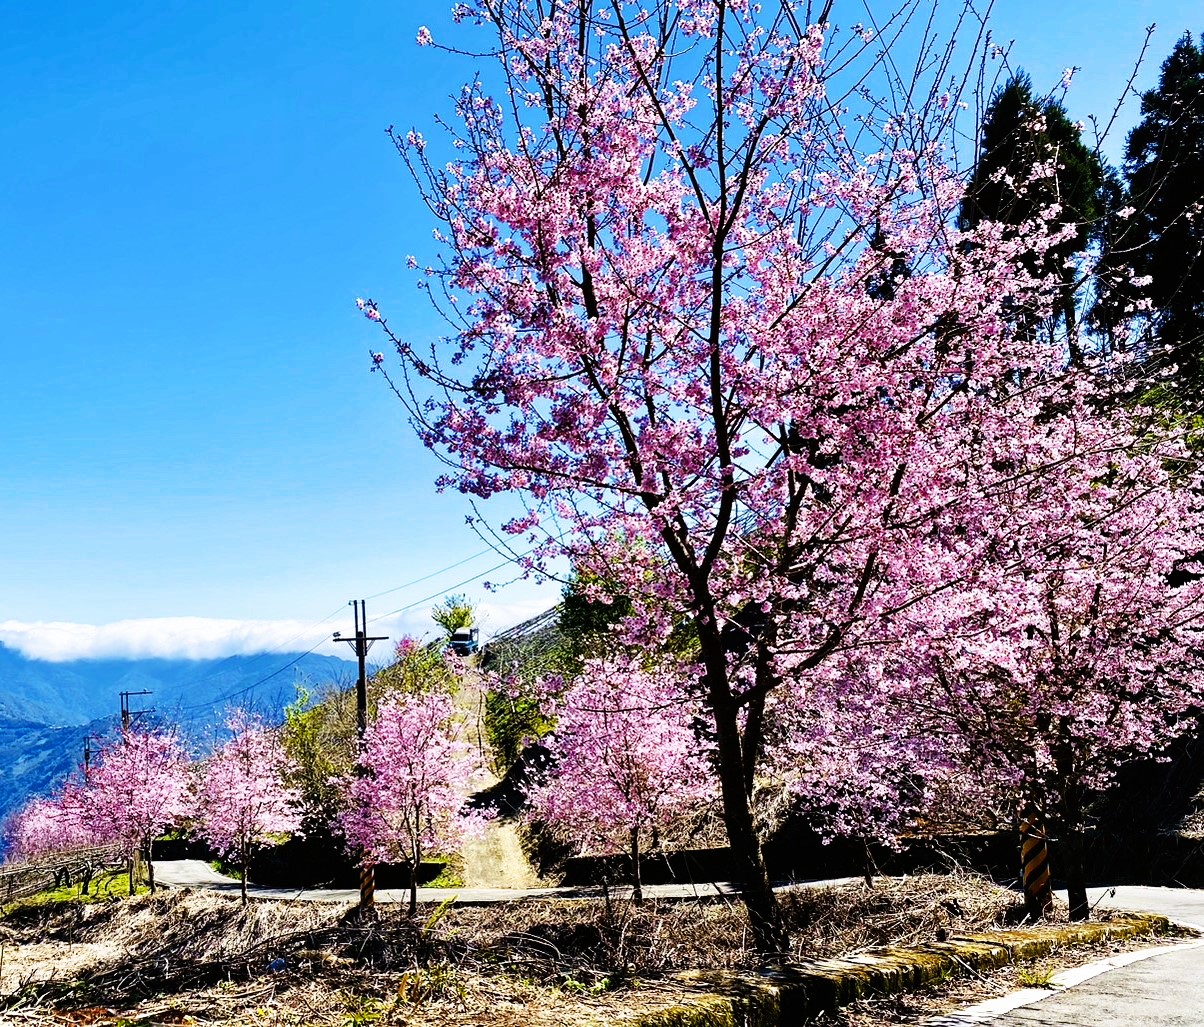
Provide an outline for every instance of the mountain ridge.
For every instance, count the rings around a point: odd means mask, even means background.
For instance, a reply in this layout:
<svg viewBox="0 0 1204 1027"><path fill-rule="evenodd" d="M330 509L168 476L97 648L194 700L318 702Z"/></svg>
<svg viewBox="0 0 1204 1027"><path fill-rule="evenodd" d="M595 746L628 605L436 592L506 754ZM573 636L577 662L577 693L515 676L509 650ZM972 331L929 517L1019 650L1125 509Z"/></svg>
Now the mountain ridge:
<svg viewBox="0 0 1204 1027"><path fill-rule="evenodd" d="M84 738L109 736L119 727L120 692L150 692L147 696L130 696L134 711L153 708L147 715L160 722L178 726L195 746L202 748L220 724L220 713L226 705L243 705L260 713L268 721L280 721L284 705L293 700L299 687L350 686L359 672L354 661L309 653L266 653L197 660L157 658L50 661L29 658L0 643L0 822L34 795L48 793L82 762Z"/></svg>

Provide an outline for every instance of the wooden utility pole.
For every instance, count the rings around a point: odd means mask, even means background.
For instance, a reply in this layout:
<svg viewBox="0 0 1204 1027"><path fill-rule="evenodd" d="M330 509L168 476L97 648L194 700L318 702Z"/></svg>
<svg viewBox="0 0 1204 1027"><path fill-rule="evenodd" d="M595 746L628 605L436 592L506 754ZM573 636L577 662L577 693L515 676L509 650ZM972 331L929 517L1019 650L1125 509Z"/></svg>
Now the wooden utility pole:
<svg viewBox="0 0 1204 1027"><path fill-rule="evenodd" d="M355 629L355 639L342 637L340 632L334 632L334 639L346 642L354 648L358 659L357 702L357 734L361 753L367 725L367 689L366 656L374 641L387 640L387 636L367 636L366 600L352 600L348 603L354 607ZM373 866L366 861L361 865L360 880L360 911L364 912L374 908L375 875ZM357 767L358 773L363 771L362 764Z"/></svg>

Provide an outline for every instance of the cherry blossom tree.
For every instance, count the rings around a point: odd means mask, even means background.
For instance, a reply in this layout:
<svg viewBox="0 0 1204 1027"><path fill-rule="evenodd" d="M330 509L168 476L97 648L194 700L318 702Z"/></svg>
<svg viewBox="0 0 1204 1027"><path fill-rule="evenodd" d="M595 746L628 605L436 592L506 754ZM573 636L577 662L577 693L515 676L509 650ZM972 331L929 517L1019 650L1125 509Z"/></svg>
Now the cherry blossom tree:
<svg viewBox="0 0 1204 1027"><path fill-rule="evenodd" d="M521 496L527 509L504 525L531 574L547 573L562 560L631 600L627 640L657 647L685 617L696 631L698 679L714 741L723 816L758 946L780 950L786 936L766 872L750 799L780 698L818 722L843 722L841 654L877 644L891 619L966 576L971 555L951 529L993 503L992 483L966 469L986 438L1031 434L1052 404L1088 404L1086 389L1065 390L1067 352L1015 327L1052 314L1059 283L1041 278L1041 255L1076 231L1043 209L1018 231L989 221L957 229L964 182L943 160L958 113L956 50L925 47L914 69L865 31L803 24L800 4L694 0L546 5L523 0L476 0L456 7L462 20L485 26L502 85L493 97L479 78L458 96L451 162L431 158L419 131L393 136L436 220L442 255L419 279L454 331L428 348L403 339L373 301L359 301L401 358L395 371L380 353L372 361L407 405L422 439L450 464L440 484L478 497ZM869 101L848 107L874 77L910 108ZM1042 454L1051 466L1079 458L1078 441ZM1034 177L1057 173L1050 161Z"/></svg>
<svg viewBox="0 0 1204 1027"><path fill-rule="evenodd" d="M34 797L11 816L5 826L4 834L7 859L11 861L27 861L48 853L64 852L106 843L105 835L98 833L85 814L85 801L78 786L69 780L49 796Z"/></svg>
<svg viewBox="0 0 1204 1027"><path fill-rule="evenodd" d="M365 734L359 758L360 772L345 779L347 807L340 820L348 847L359 854L364 863L401 862L409 868L410 914L416 913L418 871L425 853L456 850L464 838L484 829L485 814L464 809L472 777L482 769L477 748L457 739L453 702L444 692L393 695L382 701Z"/></svg>
<svg viewBox="0 0 1204 1027"><path fill-rule="evenodd" d="M647 667L631 657L587 661L577 679L555 703L556 729L546 742L553 760L551 773L530 792L532 813L579 847L629 852L634 874L633 901L643 903L640 863L642 849L716 797L714 778L705 750L698 743L695 726L702 714L700 702L686 698L686 690L677 679L691 670L688 666Z"/></svg>
<svg viewBox="0 0 1204 1027"><path fill-rule="evenodd" d="M88 776L86 790L86 815L89 826L95 831L110 832L129 862L131 895L135 890L134 861L139 852L146 854L150 888L154 892L153 839L168 827L180 822L194 810L189 759L174 734L162 731L142 732L126 729L117 740L104 746Z"/></svg>
<svg viewBox="0 0 1204 1027"><path fill-rule="evenodd" d="M277 732L269 729L245 711L236 711L227 722L232 737L204 763L197 798L199 832L221 855L237 857L242 870L242 902L247 903L247 878L254 848L301 830L301 792L284 784L291 766Z"/></svg>
<svg viewBox="0 0 1204 1027"><path fill-rule="evenodd" d="M961 756L961 769L987 785L980 794L1010 797L1013 807L1033 806L1049 819L1057 840L1050 857L1068 884L1072 918L1089 916L1085 884L1083 832L1090 799L1110 787L1124 763L1158 752L1190 726L1204 701L1204 571L1198 559L1204 548L1204 509L1199 472L1183 445L1166 441L1035 476L1027 473L1036 455L1012 444L1006 457L999 446L993 459L1006 461L1015 474L1007 489L1000 490L992 517L974 524L972 543L979 550L974 576L936 602L912 627L909 641L925 671L908 677L931 682L931 690L912 694L935 733L946 733ZM1110 426L1065 416L1046 424L1044 434L1092 435Z"/></svg>

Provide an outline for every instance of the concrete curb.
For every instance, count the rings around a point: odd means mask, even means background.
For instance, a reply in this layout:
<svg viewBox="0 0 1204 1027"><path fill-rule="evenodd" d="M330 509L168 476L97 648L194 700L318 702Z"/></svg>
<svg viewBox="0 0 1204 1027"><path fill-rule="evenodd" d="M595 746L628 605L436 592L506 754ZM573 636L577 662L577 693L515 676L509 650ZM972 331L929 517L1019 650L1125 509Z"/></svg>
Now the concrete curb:
<svg viewBox="0 0 1204 1027"><path fill-rule="evenodd" d="M639 1027L773 1027L794 1023L860 998L919 989L925 985L970 972L1039 958L1061 945L1090 943L1170 933L1173 922L1163 915L1123 912L1103 921L985 933L953 933L947 939L912 948L893 947L876 949L845 958L813 960L757 973L696 971L673 975L672 981L700 993L676 1005L644 1014L632 1022Z"/></svg>

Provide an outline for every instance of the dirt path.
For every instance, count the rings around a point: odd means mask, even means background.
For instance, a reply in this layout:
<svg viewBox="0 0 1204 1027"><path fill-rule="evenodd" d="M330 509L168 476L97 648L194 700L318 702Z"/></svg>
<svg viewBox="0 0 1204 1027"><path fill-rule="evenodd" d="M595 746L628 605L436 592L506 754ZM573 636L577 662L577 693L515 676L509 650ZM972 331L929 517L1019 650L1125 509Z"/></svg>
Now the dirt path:
<svg viewBox="0 0 1204 1027"><path fill-rule="evenodd" d="M488 888L525 888L538 887L540 883L523 853L516 828L512 823L499 820L490 824L483 838L467 842L462 849L465 865L463 874L466 886Z"/></svg>
<svg viewBox="0 0 1204 1027"><path fill-rule="evenodd" d="M489 824L483 837L466 842L461 851L464 861L463 877L466 887L493 888L526 888L539 887L541 883L523 853L516 826L512 821L499 818ZM484 722L484 694L478 674L471 669L465 676L455 702L465 716L466 740L476 746L487 766L490 760ZM498 783L499 779L489 770L472 780L473 791L484 790Z"/></svg>

